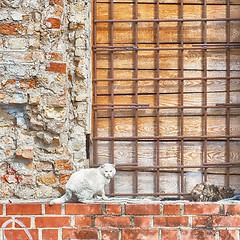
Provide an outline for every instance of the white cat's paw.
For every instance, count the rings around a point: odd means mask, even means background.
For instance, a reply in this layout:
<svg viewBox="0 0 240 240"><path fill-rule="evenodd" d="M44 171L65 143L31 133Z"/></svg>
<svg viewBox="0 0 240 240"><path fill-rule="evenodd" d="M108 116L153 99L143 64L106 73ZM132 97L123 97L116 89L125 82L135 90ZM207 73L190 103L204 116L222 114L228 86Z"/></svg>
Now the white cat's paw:
<svg viewBox="0 0 240 240"><path fill-rule="evenodd" d="M103 201L104 200L108 200L109 198L106 196L102 196Z"/></svg>

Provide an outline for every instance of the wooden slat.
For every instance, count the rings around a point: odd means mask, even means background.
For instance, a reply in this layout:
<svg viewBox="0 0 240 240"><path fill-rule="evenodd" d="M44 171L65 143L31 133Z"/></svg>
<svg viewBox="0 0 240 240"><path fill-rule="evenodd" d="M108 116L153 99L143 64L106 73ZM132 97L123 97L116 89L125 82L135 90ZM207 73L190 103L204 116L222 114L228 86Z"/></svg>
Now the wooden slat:
<svg viewBox="0 0 240 240"><path fill-rule="evenodd" d="M207 38L208 42L222 42L226 41L226 21L214 21L207 23ZM114 23L114 43L133 43L134 41L133 34L134 36L134 30L132 27L132 23ZM160 23L159 29L160 37L160 42L179 42L179 38L180 32L179 23ZM183 26L184 28L184 42L202 42L202 31L203 27L201 22L185 22ZM156 23L138 23L138 42L156 42L155 35L156 27ZM134 19L134 4L115 4L113 15L115 20L124 20L128 19L130 20ZM178 19L178 13L181 6L168 4L166 5L161 5L159 12L159 19ZM142 20L147 19L156 19L156 5L150 4L138 4L138 19ZM100 43L110 43L109 42L110 24L104 23L97 23L97 42ZM195 18L202 19L202 11L203 7L200 5L184 5L184 18L194 19ZM209 5L206 13L208 18L222 18L226 17L226 5ZM109 19L110 13L110 9L109 4L97 4L97 20L105 20ZM239 22L232 22L231 33L230 31L231 41L239 41ZM239 17L240 5L231 6L231 17L235 18ZM221 34L214 34L220 30Z"/></svg>
<svg viewBox="0 0 240 240"><path fill-rule="evenodd" d="M134 86L133 81L114 81L114 94L134 94ZM160 93L179 93L179 81L175 80L161 80L159 84L160 86ZM185 80L183 84L184 84L184 92L203 92L203 80ZM220 79L216 80L212 79L207 81L207 88L208 92L225 91L226 89L226 80ZM138 93L152 93L156 92L156 81L149 81L145 80L143 81L139 81L138 88ZM114 70L114 77L117 79L125 79L132 78L132 71L126 70ZM105 81L99 81L97 90L98 94L110 94L109 82ZM139 78L155 78L155 71L149 70L139 71ZM178 71L162 71L160 77L173 78L173 77L178 78ZM240 90L240 79L232 79L230 85L231 91L235 91ZM211 71L206 74L210 77L225 77L227 73L219 71ZM98 79L107 79L109 74L108 70L98 69ZM184 77L201 77L203 73L194 71L189 71L184 73ZM236 71L232 71L231 74L232 77L237 77L240 73Z"/></svg>
<svg viewBox="0 0 240 240"><path fill-rule="evenodd" d="M180 132L180 127L179 125L180 117L160 117L160 123L159 121L160 129L160 136L178 136ZM114 122L114 132L116 137L129 137L134 136L135 123L134 119L128 118L116 118ZM211 136L224 135L226 134L226 120L225 116L209 116L207 123L207 134ZM201 117L194 116L196 117L184 117L184 135L197 136L203 135L203 131L202 128L204 119ZM156 136L156 119L153 117L148 118L138 118L138 136ZM102 119L98 119L98 132L100 137L105 137L109 136L111 125L110 120ZM230 135L240 135L240 127L239 129L240 121L240 116L230 117Z"/></svg>
<svg viewBox="0 0 240 240"><path fill-rule="evenodd" d="M184 106L203 106L203 98L202 93L184 93ZM179 94L161 94L160 97L161 101L159 105L164 107L179 106L180 102ZM224 92L212 92L207 94L207 106L215 106L218 104L225 103L226 93ZM155 95L138 95L138 104L142 104L144 105L149 104L149 106L156 106L156 102ZM128 95L122 96L114 96L114 103L119 104L131 104L135 103L134 95ZM208 115L225 115L226 113L225 109L221 108L209 108L208 111ZM128 116L133 116L133 110L123 110L115 110L115 117ZM139 116L156 116L155 109L140 109L139 112ZM160 115L179 115L179 110L177 109L160 109ZM185 115L202 115L202 109L189 109L191 108L183 110ZM240 103L240 96L239 92L231 92L231 101L234 103ZM109 97L103 96L99 96L97 100L98 104L109 104ZM109 112L105 111L99 111L99 117L110 117ZM231 114L239 114L239 108L231 108Z"/></svg>
<svg viewBox="0 0 240 240"><path fill-rule="evenodd" d="M177 50L162 50L159 55L160 59L159 69L171 69L175 70L179 69L179 60L180 52ZM226 50L209 50L207 60L207 70L219 70L221 71L226 69ZM202 70L202 63L203 59L202 50L196 50L184 50L184 68L189 70ZM114 52L114 68L134 69L134 52L130 51L123 51L119 52ZM154 70L156 67L155 63L156 61L156 51L147 51L138 51L138 69L150 69ZM110 68L110 53L100 52L97 54L98 68ZM240 51L234 50L236 51L231 51L231 61L232 65L231 70L240 70L240 66L238 63L240 55Z"/></svg>

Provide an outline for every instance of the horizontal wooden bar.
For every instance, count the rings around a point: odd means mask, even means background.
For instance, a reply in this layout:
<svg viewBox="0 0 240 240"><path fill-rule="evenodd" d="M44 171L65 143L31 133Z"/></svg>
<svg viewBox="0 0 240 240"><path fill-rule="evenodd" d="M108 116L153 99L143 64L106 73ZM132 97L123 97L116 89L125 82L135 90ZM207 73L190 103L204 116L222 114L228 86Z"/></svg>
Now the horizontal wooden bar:
<svg viewBox="0 0 240 240"><path fill-rule="evenodd" d="M103 48L100 46L96 47L93 47L93 51L97 52L112 51L110 52L119 51L153 51L170 50L196 50L209 49L207 50L214 49L214 50L221 49L232 49L237 47L232 45L228 46L227 45L225 46L206 46L204 45L200 47L184 47L160 48L141 48L131 47L115 48L111 48L95 49L98 48ZM238 47L239 49L239 46Z"/></svg>
<svg viewBox="0 0 240 240"><path fill-rule="evenodd" d="M236 79L240 79L240 77L187 77L169 78L163 78L159 77L161 78L125 78L127 79L123 78L119 79L112 78L100 79L94 78L93 81L126 81L149 81L170 80L170 81L175 80L183 80L181 81L188 80L217 80Z"/></svg>
<svg viewBox="0 0 240 240"><path fill-rule="evenodd" d="M178 168L176 169L182 168L180 169L189 168L227 168L236 167L240 167L240 163L220 163L218 164L212 164L194 165L183 165L165 166L129 166L120 166L116 165L116 169L119 170L131 170L129 171L138 170L143 170L156 169L154 170L161 169L169 169Z"/></svg>
<svg viewBox="0 0 240 240"><path fill-rule="evenodd" d="M203 44L197 43L199 44L192 44L192 46L229 46L240 47L240 44L236 43L228 43L230 44L224 43L209 43Z"/></svg>
<svg viewBox="0 0 240 240"><path fill-rule="evenodd" d="M157 4L162 5L181 5L181 3L177 2L171 2L165 1L167 2L160 2ZM204 6L204 3L198 2L185 2L187 3L183 3L183 5L190 5ZM114 1L113 4L133 4L136 2L134 1ZM228 4L224 3L215 3L211 2L213 3L207 3L208 6L216 6L214 5L221 6L225 6ZM150 2L151 1L146 2L142 2L138 1L138 4L152 4L156 5L157 3L156 1ZM95 3L100 4L111 4L111 1L98 1ZM231 3L228 5L233 6L240 5L240 3Z"/></svg>
<svg viewBox="0 0 240 240"><path fill-rule="evenodd" d="M156 22L186 22L203 21L201 22L210 21L240 21L240 18L205 18L183 19L179 18L181 19L143 19L137 19L119 20L110 19L108 20L95 20L92 22L97 23L105 23L110 22L108 23L121 22Z"/></svg>
<svg viewBox="0 0 240 240"><path fill-rule="evenodd" d="M183 192L181 193L124 193L126 194L121 193L107 194L106 195L111 197L112 196L117 197L119 196L124 197L129 196L133 197L144 196L175 196L192 195L188 193L183 193Z"/></svg>
<svg viewBox="0 0 240 240"><path fill-rule="evenodd" d="M131 109L151 109L207 109L229 108L240 108L240 104L224 105L226 104L217 104L217 106L155 106L143 105L142 103L142 106L133 106L135 105L128 107L123 106L121 107L110 107L112 106L106 107L96 107L99 105L95 105L94 110L121 110L126 109L124 110Z"/></svg>
<svg viewBox="0 0 240 240"><path fill-rule="evenodd" d="M201 140L224 140L235 139L240 138L240 135L232 135L214 136L203 135L201 136L187 136L181 135L183 136L140 136L122 137L108 137L110 136L102 137L93 137L92 139L94 140L109 141L113 140L118 141L122 141L143 140L141 141L147 140L145 141L154 140Z"/></svg>

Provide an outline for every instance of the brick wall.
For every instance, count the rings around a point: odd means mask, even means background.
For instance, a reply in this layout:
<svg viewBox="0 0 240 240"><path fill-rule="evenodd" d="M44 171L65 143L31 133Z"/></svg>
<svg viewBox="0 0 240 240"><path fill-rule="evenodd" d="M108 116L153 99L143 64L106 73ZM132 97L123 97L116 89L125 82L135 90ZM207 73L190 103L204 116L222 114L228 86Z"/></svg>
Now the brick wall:
<svg viewBox="0 0 240 240"><path fill-rule="evenodd" d="M46 1L38 0L1 0L0 5L0 176L0 198L44 198L58 196L71 173L79 168L89 166L86 157L86 134L90 134L91 96L91 23L91 2L86 0L50 0Z"/></svg>
<svg viewBox="0 0 240 240"><path fill-rule="evenodd" d="M102 204L98 203L92 204L68 204L49 206L48 204L34 203L4 204L0 205L0 225L10 219L16 219L21 221L27 228L33 239L44 239L48 240L67 239L111 239L115 240L120 239L124 240L137 239L141 240L145 239L150 240L160 239L165 240L177 239L181 240L194 239L201 240L212 239L216 240L220 239L239 240L240 226L240 204L234 204L196 203L169 203L160 203L138 204L134 203L128 204L122 203L110 204ZM7 240L28 239L26 234L22 228L20 228L18 223L10 223L4 230Z"/></svg>

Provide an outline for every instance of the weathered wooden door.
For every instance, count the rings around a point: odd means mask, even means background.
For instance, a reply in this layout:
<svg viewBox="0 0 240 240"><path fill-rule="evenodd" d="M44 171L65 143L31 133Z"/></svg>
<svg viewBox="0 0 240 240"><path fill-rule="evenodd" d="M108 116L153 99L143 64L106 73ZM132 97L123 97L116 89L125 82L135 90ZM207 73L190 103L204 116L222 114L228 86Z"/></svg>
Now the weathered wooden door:
<svg viewBox="0 0 240 240"><path fill-rule="evenodd" d="M240 192L240 109L240 4L240 0L113 0L94 0L93 5L93 148L93 164L108 162L117 164L118 173L110 189L110 194L131 196L146 195L154 196L167 195L183 195L189 192L195 184L205 181L219 185L228 185L235 188L236 192Z"/></svg>

